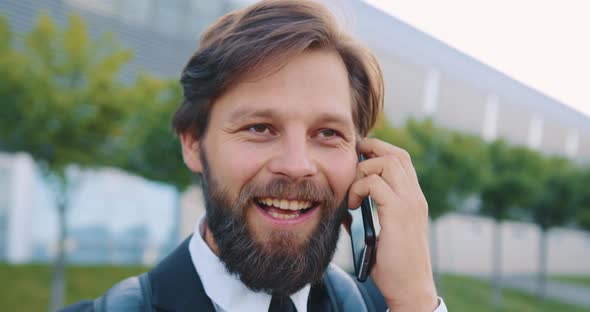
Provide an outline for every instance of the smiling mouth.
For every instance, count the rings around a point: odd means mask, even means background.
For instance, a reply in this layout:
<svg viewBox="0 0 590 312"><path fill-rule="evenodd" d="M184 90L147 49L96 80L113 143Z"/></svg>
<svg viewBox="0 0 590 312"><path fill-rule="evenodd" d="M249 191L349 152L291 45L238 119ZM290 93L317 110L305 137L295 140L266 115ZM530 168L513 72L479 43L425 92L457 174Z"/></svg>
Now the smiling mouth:
<svg viewBox="0 0 590 312"><path fill-rule="evenodd" d="M274 198L261 197L254 200L255 204L273 218L281 220L289 220L296 219L305 215L312 211L318 204L317 202L293 200L280 199Z"/></svg>

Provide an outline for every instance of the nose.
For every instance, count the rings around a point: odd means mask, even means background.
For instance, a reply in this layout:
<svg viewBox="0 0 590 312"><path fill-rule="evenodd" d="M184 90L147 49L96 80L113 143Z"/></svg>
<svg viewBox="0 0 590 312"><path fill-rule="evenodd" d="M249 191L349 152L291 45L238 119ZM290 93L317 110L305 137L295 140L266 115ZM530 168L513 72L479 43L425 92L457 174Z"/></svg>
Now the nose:
<svg viewBox="0 0 590 312"><path fill-rule="evenodd" d="M269 164L269 168L272 173L284 176L294 180L314 176L317 172L317 166L311 154L311 151L307 143L307 137L302 134L300 135L295 135L285 136L281 143L277 145L278 150L277 150L275 155L271 160Z"/></svg>

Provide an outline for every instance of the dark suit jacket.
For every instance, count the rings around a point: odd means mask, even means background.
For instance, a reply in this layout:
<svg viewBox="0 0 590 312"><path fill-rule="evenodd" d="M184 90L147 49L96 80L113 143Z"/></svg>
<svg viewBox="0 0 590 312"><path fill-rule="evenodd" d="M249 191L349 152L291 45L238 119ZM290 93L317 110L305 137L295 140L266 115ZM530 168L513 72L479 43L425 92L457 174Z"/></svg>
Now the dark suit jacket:
<svg viewBox="0 0 590 312"><path fill-rule="evenodd" d="M131 277L114 286L102 296L95 300L88 300L79 302L62 310L64 312L82 311L86 312L119 311L215 311L211 300L207 297L200 279L192 262L188 249L189 237L168 256L153 269L143 276L145 283L141 283L139 277ZM308 302L308 311L377 311L385 311L383 301L366 289L355 283L353 279L336 266L331 264L328 268L324 276L323 282L312 285Z"/></svg>

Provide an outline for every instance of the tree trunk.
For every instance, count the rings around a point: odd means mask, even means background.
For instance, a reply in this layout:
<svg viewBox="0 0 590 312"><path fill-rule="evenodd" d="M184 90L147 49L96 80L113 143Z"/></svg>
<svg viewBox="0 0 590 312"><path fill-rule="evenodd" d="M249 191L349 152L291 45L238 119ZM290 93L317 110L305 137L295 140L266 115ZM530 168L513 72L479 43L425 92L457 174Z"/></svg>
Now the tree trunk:
<svg viewBox="0 0 590 312"><path fill-rule="evenodd" d="M492 273L493 289L492 306L495 308L500 308L502 305L502 299L501 276L502 254L502 232L501 223L496 219L494 224L493 247L493 269Z"/></svg>
<svg viewBox="0 0 590 312"><path fill-rule="evenodd" d="M431 242L431 263L433 272L433 276L437 290L439 296L444 297L442 286L441 277L439 257L437 228L435 220L430 219L430 224L431 224L430 228Z"/></svg>
<svg viewBox="0 0 590 312"><path fill-rule="evenodd" d="M55 262L54 263L54 267L51 284L51 291L49 309L50 312L55 311L63 307L66 279L66 264L65 245L67 234L66 216L67 206L67 201L65 192L58 195L57 207L58 211L58 224L59 230Z"/></svg>
<svg viewBox="0 0 590 312"><path fill-rule="evenodd" d="M547 229L542 228L540 237L539 242L539 262L538 285L538 297L541 299L545 299L546 291L547 262Z"/></svg>
<svg viewBox="0 0 590 312"><path fill-rule="evenodd" d="M437 284L440 276L440 271L438 254L438 245L436 229L436 224L435 220L431 219L430 222L431 248L431 260L434 277Z"/></svg>

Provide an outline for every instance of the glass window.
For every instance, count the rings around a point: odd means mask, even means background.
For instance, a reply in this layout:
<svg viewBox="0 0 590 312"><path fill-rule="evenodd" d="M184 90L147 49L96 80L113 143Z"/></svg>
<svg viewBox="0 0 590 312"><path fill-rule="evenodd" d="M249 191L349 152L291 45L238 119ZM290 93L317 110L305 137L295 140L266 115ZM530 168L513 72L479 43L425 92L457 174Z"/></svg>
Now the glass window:
<svg viewBox="0 0 590 312"><path fill-rule="evenodd" d="M187 31L191 34L197 35L203 31L206 27L214 22L219 16L223 14L222 9L224 0L214 1L190 0L190 8L187 12L186 21Z"/></svg>
<svg viewBox="0 0 590 312"><path fill-rule="evenodd" d="M183 4L179 1L158 1L154 3L156 4L155 25L157 30L167 35L178 35L180 30L180 24L184 17L183 8Z"/></svg>
<svg viewBox="0 0 590 312"><path fill-rule="evenodd" d="M213 1L195 0L191 0L191 14L198 15L208 17L214 17L218 16L222 14L221 10L223 6L224 0Z"/></svg>
<svg viewBox="0 0 590 312"><path fill-rule="evenodd" d="M64 2L68 5L81 9L85 10L106 16L112 16L116 14L116 6L117 4L115 0L65 0Z"/></svg>
<svg viewBox="0 0 590 312"><path fill-rule="evenodd" d="M120 1L119 4L120 11L119 13L123 21L131 23L138 25L145 25L148 23L150 16L150 1L142 0L127 0L125 1Z"/></svg>
<svg viewBox="0 0 590 312"><path fill-rule="evenodd" d="M10 182L11 177L10 175L10 171L7 167L0 165L0 260L4 260L6 256L6 244L8 220L9 209L10 199L10 191L11 187Z"/></svg>

